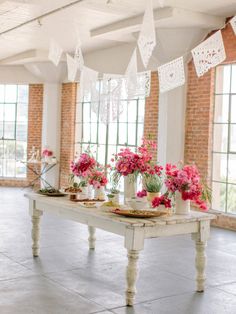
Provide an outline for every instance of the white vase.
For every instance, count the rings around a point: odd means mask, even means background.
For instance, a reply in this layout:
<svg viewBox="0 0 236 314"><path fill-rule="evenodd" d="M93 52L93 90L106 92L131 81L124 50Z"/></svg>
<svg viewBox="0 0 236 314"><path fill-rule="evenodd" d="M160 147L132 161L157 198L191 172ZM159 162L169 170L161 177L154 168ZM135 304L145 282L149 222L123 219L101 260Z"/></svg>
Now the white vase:
<svg viewBox="0 0 236 314"><path fill-rule="evenodd" d="M136 197L136 193L137 185L136 179L133 175L129 175L124 177L124 199L126 204L126 199L130 199L131 198Z"/></svg>
<svg viewBox="0 0 236 314"><path fill-rule="evenodd" d="M85 187L81 187L79 188L83 191L79 193L81 194L80 195L81 199L87 199L88 197L88 186L83 186Z"/></svg>
<svg viewBox="0 0 236 314"><path fill-rule="evenodd" d="M103 186L99 188L94 188L94 199L99 200L104 200L105 198L105 191Z"/></svg>
<svg viewBox="0 0 236 314"><path fill-rule="evenodd" d="M190 200L183 200L180 192L176 191L175 198L176 203L175 204L175 214L185 215L189 213L190 211Z"/></svg>

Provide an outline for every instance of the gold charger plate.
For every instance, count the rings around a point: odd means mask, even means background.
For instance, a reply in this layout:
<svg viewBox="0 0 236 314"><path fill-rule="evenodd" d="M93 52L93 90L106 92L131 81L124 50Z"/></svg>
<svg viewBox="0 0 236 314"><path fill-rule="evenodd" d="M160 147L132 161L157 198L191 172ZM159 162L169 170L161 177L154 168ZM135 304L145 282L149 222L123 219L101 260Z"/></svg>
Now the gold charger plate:
<svg viewBox="0 0 236 314"><path fill-rule="evenodd" d="M110 211L115 214L127 217L140 218L150 218L164 216L164 215L168 215L168 212L166 211L157 211L139 210L124 210L117 209Z"/></svg>

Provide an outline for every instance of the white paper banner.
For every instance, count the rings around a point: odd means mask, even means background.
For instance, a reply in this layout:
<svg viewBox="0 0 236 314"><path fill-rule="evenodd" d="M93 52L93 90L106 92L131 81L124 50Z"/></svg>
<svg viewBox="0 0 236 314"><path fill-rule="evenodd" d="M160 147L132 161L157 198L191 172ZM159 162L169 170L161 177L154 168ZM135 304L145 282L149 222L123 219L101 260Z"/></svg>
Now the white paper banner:
<svg viewBox="0 0 236 314"><path fill-rule="evenodd" d="M156 40L155 25L154 21L153 12L152 0L148 0L146 10L144 16L142 25L140 33L138 40L138 45L142 60L145 68L147 68L148 64L154 48L156 45Z"/></svg>
<svg viewBox="0 0 236 314"><path fill-rule="evenodd" d="M75 49L74 59L75 59L77 65L77 69L80 71L82 71L82 69L84 65L84 60L81 47L80 48L80 43L77 43L77 45Z"/></svg>
<svg viewBox="0 0 236 314"><path fill-rule="evenodd" d="M126 71L125 75L126 83L126 87L128 99L132 99L135 95L136 94L137 80L137 52L136 48L135 48L127 68Z"/></svg>
<svg viewBox="0 0 236 314"><path fill-rule="evenodd" d="M234 16L230 21L230 23L232 27L235 34L236 36L236 16Z"/></svg>
<svg viewBox="0 0 236 314"><path fill-rule="evenodd" d="M85 97L89 97L89 95L91 95L90 100L93 102L98 102L99 100L99 92L97 89L98 72L85 66L83 66L80 77L80 87L81 93L80 95L82 100Z"/></svg>
<svg viewBox="0 0 236 314"><path fill-rule="evenodd" d="M198 77L202 76L204 74L211 68L216 66L225 60L226 56L221 31L217 31L217 32L192 50L193 59Z"/></svg>
<svg viewBox="0 0 236 314"><path fill-rule="evenodd" d="M76 77L77 71L77 64L75 59L68 54L66 54L67 59L67 63L68 79L69 81L74 82Z"/></svg>
<svg viewBox="0 0 236 314"><path fill-rule="evenodd" d="M181 57L174 60L159 67L158 68L158 72L159 82L160 92L163 93L173 89L179 86L181 86L185 84L185 77L184 66L183 57Z"/></svg>
<svg viewBox="0 0 236 314"><path fill-rule="evenodd" d="M59 63L63 52L63 50L55 40L51 39L49 48L49 52L48 59L53 62L55 66L58 66Z"/></svg>

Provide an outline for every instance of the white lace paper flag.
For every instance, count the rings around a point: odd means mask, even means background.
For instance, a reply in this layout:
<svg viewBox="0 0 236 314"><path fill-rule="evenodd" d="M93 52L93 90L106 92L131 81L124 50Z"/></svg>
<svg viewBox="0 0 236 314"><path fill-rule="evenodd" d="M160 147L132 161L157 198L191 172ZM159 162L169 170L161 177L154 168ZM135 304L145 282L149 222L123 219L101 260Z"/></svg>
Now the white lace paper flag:
<svg viewBox="0 0 236 314"><path fill-rule="evenodd" d="M68 54L66 54L67 59L67 63L68 79L69 81L74 82L76 77L77 71L77 67L76 60Z"/></svg>
<svg viewBox="0 0 236 314"><path fill-rule="evenodd" d="M235 34L236 36L236 16L234 16L230 21L230 23L232 27Z"/></svg>
<svg viewBox="0 0 236 314"><path fill-rule="evenodd" d="M80 77L80 81L81 99L82 99L85 97L89 97L89 95L91 95L91 99L89 99L93 102L98 102L99 100L99 92L96 88L98 77L98 72L85 66L83 66Z"/></svg>
<svg viewBox="0 0 236 314"><path fill-rule="evenodd" d="M179 86L181 86L185 84L185 77L184 66L183 57L181 57L174 60L159 67L158 68L159 86L160 84L160 92L163 93L173 89Z"/></svg>
<svg viewBox="0 0 236 314"><path fill-rule="evenodd" d="M145 12L141 29L140 34L138 40L138 45L143 64L146 69L151 57L153 50L156 45L156 40L155 25L154 21L153 12L152 0L148 0L147 3L147 7Z"/></svg>
<svg viewBox="0 0 236 314"><path fill-rule="evenodd" d="M125 73L126 83L126 87L128 99L131 99L135 96L136 92L137 84L137 52L136 47L133 53Z"/></svg>
<svg viewBox="0 0 236 314"><path fill-rule="evenodd" d="M216 66L225 60L226 56L221 31L217 31L217 32L192 50L193 59L198 77L202 76L204 74L211 68Z"/></svg>
<svg viewBox="0 0 236 314"><path fill-rule="evenodd" d="M55 66L58 66L59 63L63 52L63 50L56 41L52 39L50 42L49 52L48 59L53 62Z"/></svg>
<svg viewBox="0 0 236 314"><path fill-rule="evenodd" d="M84 60L82 52L82 50L79 43L78 43L75 49L74 59L75 59L77 66L78 70L81 71L82 71L82 69L84 65Z"/></svg>

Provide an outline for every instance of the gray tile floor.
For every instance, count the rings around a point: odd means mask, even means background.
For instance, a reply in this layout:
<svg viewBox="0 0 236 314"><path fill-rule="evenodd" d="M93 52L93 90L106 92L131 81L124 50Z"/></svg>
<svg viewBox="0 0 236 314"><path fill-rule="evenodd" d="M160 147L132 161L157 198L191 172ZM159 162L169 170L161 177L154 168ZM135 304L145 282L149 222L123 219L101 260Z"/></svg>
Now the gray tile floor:
<svg viewBox="0 0 236 314"><path fill-rule="evenodd" d="M189 236L182 236L147 240L145 247L145 254L141 254L139 263L140 267L140 274L137 286L138 291L134 308L125 307L124 299L125 281L126 252L123 246L122 238L102 231L97 231L96 251L88 251L87 236L87 227L49 215L44 215L41 226L41 253L39 258L31 258L31 223L28 214L28 204L21 189L9 188L0 188L0 314L26 314L30 313L43 314L81 314L94 313L107 314L111 313L124 314L236 314L236 233L218 229L212 229L212 235L208 245L207 287L204 294L195 293L194 246Z"/></svg>

